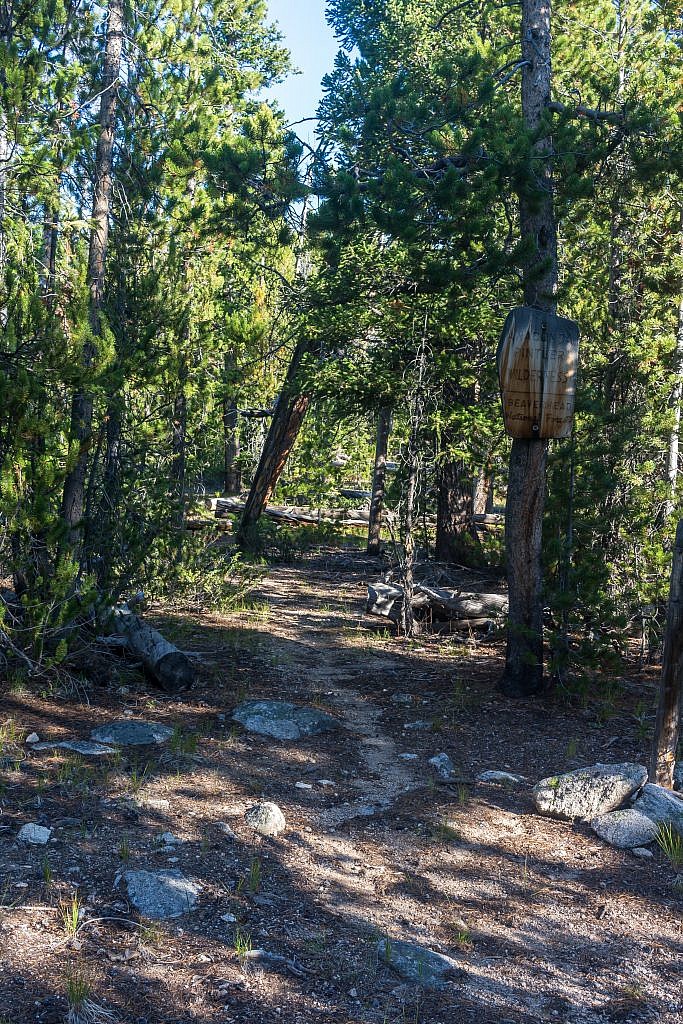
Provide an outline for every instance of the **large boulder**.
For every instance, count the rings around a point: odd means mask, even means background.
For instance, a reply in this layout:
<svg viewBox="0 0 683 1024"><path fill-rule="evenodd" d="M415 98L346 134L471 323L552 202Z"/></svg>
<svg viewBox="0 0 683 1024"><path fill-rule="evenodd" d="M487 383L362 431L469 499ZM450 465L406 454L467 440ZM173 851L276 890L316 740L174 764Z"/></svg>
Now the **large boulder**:
<svg viewBox="0 0 683 1024"><path fill-rule="evenodd" d="M669 825L683 837L683 796L668 789L655 784L650 783L645 786L634 803L633 808L649 819L656 825Z"/></svg>
<svg viewBox="0 0 683 1024"><path fill-rule="evenodd" d="M232 718L251 732L281 740L298 740L305 737L313 736L338 729L340 724L335 718L317 709L300 706L285 701L263 700L242 702L233 713Z"/></svg>
<svg viewBox="0 0 683 1024"><path fill-rule="evenodd" d="M111 744L128 746L160 744L170 739L173 734L173 729L160 723L130 718L117 720L93 730L91 734L91 740L101 744Z"/></svg>
<svg viewBox="0 0 683 1024"><path fill-rule="evenodd" d="M179 870L170 869L161 871L131 870L124 872L123 877L130 902L144 916L151 919L164 920L178 917L194 909L201 889L200 885L188 879Z"/></svg>
<svg viewBox="0 0 683 1024"><path fill-rule="evenodd" d="M564 774L543 779L533 789L533 799L538 813L568 820L578 819L590 821L598 816L619 808L643 787L647 780L647 771L643 766L633 763L625 763L609 765L600 763Z"/></svg>
<svg viewBox="0 0 683 1024"><path fill-rule="evenodd" d="M627 849L640 848L654 841L657 835L657 825L643 813L634 808L626 808L609 812L599 816L591 822L592 829L599 837L609 844L618 848Z"/></svg>

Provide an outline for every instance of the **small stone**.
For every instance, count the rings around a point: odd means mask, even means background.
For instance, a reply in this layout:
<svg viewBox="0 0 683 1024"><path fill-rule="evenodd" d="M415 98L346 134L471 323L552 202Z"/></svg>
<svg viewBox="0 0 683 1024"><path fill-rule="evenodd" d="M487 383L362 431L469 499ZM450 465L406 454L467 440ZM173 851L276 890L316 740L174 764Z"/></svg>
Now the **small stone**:
<svg viewBox="0 0 683 1024"><path fill-rule="evenodd" d="M645 847L635 847L631 849L631 853L635 856L642 859L652 859L654 855L652 851Z"/></svg>
<svg viewBox="0 0 683 1024"><path fill-rule="evenodd" d="M52 834L52 829L35 823L28 823L23 825L18 834L18 840L35 845L43 845L47 844Z"/></svg>
<svg viewBox="0 0 683 1024"><path fill-rule="evenodd" d="M496 770L488 770L479 773L476 777L476 782L505 785L516 785L526 782L525 777L520 775L504 771Z"/></svg>
<svg viewBox="0 0 683 1024"><path fill-rule="evenodd" d="M170 810L170 802L167 798L157 797L150 795L138 795L135 802L139 806L150 810L161 811L165 811Z"/></svg>
<svg viewBox="0 0 683 1024"><path fill-rule="evenodd" d="M376 946L379 961L388 965L406 981L427 988L437 989L442 988L451 980L462 978L464 972L458 963L449 957L417 944L395 940L381 939Z"/></svg>
<svg viewBox="0 0 683 1024"><path fill-rule="evenodd" d="M159 840L168 846L173 846L181 843L182 841L175 836L169 832L165 832L160 835Z"/></svg>
<svg viewBox="0 0 683 1024"><path fill-rule="evenodd" d="M406 723L403 727L404 730L426 730L431 727L431 723L427 721L423 720L417 720L409 723Z"/></svg>
<svg viewBox="0 0 683 1024"><path fill-rule="evenodd" d="M242 702L235 710L232 716L233 720L243 725L248 731L278 739L298 741L302 738L333 731L340 727L340 723L331 716L316 709L295 705L291 702L263 700Z"/></svg>
<svg viewBox="0 0 683 1024"><path fill-rule="evenodd" d="M419 759L419 755L414 753L409 753L405 752L407 753L402 753L398 755L399 759L406 761L415 761Z"/></svg>
<svg viewBox="0 0 683 1024"><path fill-rule="evenodd" d="M232 839L238 839L237 835L230 825L225 822L218 822L216 826L224 835Z"/></svg>
<svg viewBox="0 0 683 1024"><path fill-rule="evenodd" d="M222 915L220 919L226 923L233 924L231 923L236 923L237 919L235 915L230 913L225 913L227 914Z"/></svg>
<svg viewBox="0 0 683 1024"><path fill-rule="evenodd" d="M404 693L396 693L391 696L391 701L394 703L408 705L412 704L413 699L411 694Z"/></svg>
<svg viewBox="0 0 683 1024"><path fill-rule="evenodd" d="M281 810L274 802L264 801L251 806L245 813L245 822L253 829L262 835L271 836L277 836L285 830L286 826L285 818Z"/></svg>
<svg viewBox="0 0 683 1024"><path fill-rule="evenodd" d="M624 849L640 848L655 840L657 833L657 826L647 817L639 811L633 808L627 808L606 813L594 819L591 823L592 829L599 837L612 846Z"/></svg>
<svg viewBox="0 0 683 1024"><path fill-rule="evenodd" d="M450 780L454 773L454 767L450 758L447 754L443 752L429 759L429 764L433 767L440 778L446 781Z"/></svg>
<svg viewBox="0 0 683 1024"><path fill-rule="evenodd" d="M35 732L31 732L26 738L26 743L30 744L39 743L39 735Z"/></svg>
<svg viewBox="0 0 683 1024"><path fill-rule="evenodd" d="M683 796L656 784L647 783L633 804L634 808L650 819L656 825L669 825L683 837Z"/></svg>
<svg viewBox="0 0 683 1024"><path fill-rule="evenodd" d="M164 920L178 917L194 909L201 887L198 883L190 881L176 868L155 872L140 870L124 872L123 876L130 901L143 916L153 919Z"/></svg>
<svg viewBox="0 0 683 1024"><path fill-rule="evenodd" d="M319 779L318 782L320 786L327 787L335 787L336 783L332 780L326 779Z"/></svg>
<svg viewBox="0 0 683 1024"><path fill-rule="evenodd" d="M302 790L312 790L314 785L300 781L295 783L295 788Z"/></svg>
<svg viewBox="0 0 683 1024"><path fill-rule="evenodd" d="M159 744L168 740L173 734L173 729L163 724L130 718L126 718L94 729L91 734L91 739L104 744L137 745L144 745Z"/></svg>
<svg viewBox="0 0 683 1024"><path fill-rule="evenodd" d="M590 820L620 807L647 782L647 770L642 766L631 762L611 765L598 763L594 765L564 774L543 779L533 789L534 802L538 813L568 820Z"/></svg>

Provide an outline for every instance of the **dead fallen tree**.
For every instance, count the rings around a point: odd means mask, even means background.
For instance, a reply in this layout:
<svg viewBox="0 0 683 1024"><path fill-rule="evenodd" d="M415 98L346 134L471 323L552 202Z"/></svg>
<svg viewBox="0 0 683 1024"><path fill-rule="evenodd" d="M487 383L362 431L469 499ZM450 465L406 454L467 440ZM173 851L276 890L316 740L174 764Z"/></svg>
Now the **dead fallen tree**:
<svg viewBox="0 0 683 1024"><path fill-rule="evenodd" d="M340 526L351 527L367 527L369 520L369 509L313 509L294 506L281 506L269 505L264 509L262 514L274 521L294 526L301 525L317 525L321 523L332 523ZM245 502L234 498L212 498L207 500L207 507L213 511L215 516L219 518L234 513L240 513L244 510Z"/></svg>
<svg viewBox="0 0 683 1024"><path fill-rule="evenodd" d="M412 610L423 618L429 615L434 619L450 621L456 624L462 623L463 628L475 627L489 629L498 621L502 621L507 612L508 605L507 598L501 594L466 592L445 589L416 581L413 588ZM403 587L394 583L377 582L368 586L366 612L396 622L400 620L403 597Z"/></svg>
<svg viewBox="0 0 683 1024"><path fill-rule="evenodd" d="M190 688L196 680L196 669L186 654L180 651L155 629L142 621L128 606L124 605L112 609L108 625L115 634L124 638L128 650L141 661L145 670L164 692L171 694L179 693Z"/></svg>

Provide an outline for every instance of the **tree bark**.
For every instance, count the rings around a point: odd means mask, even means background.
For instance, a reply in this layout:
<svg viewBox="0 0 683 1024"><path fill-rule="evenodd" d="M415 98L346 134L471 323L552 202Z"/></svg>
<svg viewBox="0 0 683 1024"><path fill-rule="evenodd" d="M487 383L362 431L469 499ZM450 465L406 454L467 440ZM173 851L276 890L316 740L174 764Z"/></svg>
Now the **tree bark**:
<svg viewBox="0 0 683 1024"><path fill-rule="evenodd" d="M437 516L435 547L436 558L442 561L466 566L481 565L483 558L481 547L474 525L474 505L472 480L462 459L451 459L443 462L438 471Z"/></svg>
<svg viewBox="0 0 683 1024"><path fill-rule="evenodd" d="M92 223L89 246L87 278L89 290L89 322L91 337L84 345L80 362L87 375L97 356L97 340L101 335L101 312L103 303L112 185L113 156L118 102L118 83L120 71L123 34L123 0L109 0L99 117L100 132L97 144L93 193ZM63 492L63 518L66 526L68 543L72 550L77 550L82 543L85 484L92 433L93 394L84 386L73 396L71 412L70 440L78 446L75 462L66 477Z"/></svg>
<svg viewBox="0 0 683 1024"><path fill-rule="evenodd" d="M683 519L677 524L669 598L666 634L650 773L650 780L672 789L676 754L680 731L680 711L683 682Z"/></svg>
<svg viewBox="0 0 683 1024"><path fill-rule="evenodd" d="M683 279L681 285L681 293L678 310L678 322L673 371L674 375L674 381L671 397L671 402L673 421L669 437L666 478L668 487L668 495L665 505L665 516L669 516L673 513L679 468L679 448L680 438L681 408L683 397ZM683 259L683 207L680 216L681 256Z"/></svg>
<svg viewBox="0 0 683 1024"><path fill-rule="evenodd" d="M543 685L542 573L541 562L542 529L548 444L546 440L513 438L506 507L505 539L510 611L505 670L499 686L506 696L521 697L539 692ZM520 230L522 238L533 240L535 250L524 270L524 303L555 314L558 269L556 225L553 206L552 139L546 134L532 144L530 178L520 189ZM523 62L521 93L524 121L530 136L538 131L550 100L551 82L551 10L549 0L522 0L521 46Z"/></svg>
<svg viewBox="0 0 683 1024"><path fill-rule="evenodd" d="M382 516L383 512L386 481L386 466L389 436L391 429L391 408L385 407L379 410L377 425L376 445L368 535L367 554L372 556L379 555L380 551Z"/></svg>
<svg viewBox="0 0 683 1024"><path fill-rule="evenodd" d="M310 401L310 396L301 393L298 383L298 376L303 358L311 349L309 339L302 339L296 346L288 369L283 388L275 409L261 455L240 522L237 537L241 543L248 545L250 531L261 516L273 492L297 438Z"/></svg>
<svg viewBox="0 0 683 1024"><path fill-rule="evenodd" d="M11 154L11 150L6 112L3 100L0 104L0 329L7 327L8 313L5 293L7 262L7 244L5 224L7 201L7 192ZM0 0L0 42L8 51L12 42L13 32L13 11L11 2ZM6 73L4 67L0 67L0 90L4 91L6 84Z"/></svg>

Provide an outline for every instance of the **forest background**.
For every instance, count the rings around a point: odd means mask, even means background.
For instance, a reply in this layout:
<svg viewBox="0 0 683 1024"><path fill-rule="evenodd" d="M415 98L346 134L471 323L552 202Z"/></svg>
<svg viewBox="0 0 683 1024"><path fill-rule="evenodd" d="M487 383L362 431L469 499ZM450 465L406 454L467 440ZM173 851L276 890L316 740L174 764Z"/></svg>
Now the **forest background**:
<svg viewBox="0 0 683 1024"><path fill-rule="evenodd" d="M67 670L87 626L112 604L140 588L151 598L176 599L188 590L210 604L229 598L249 574L248 558L290 554L294 535L259 518L265 499L321 507L344 504L339 489L369 486L378 422L391 423L387 507L394 512L398 549L410 506L424 554L471 567L503 565L501 535L477 530L475 516L505 501L510 442L503 429L494 354L506 312L520 304L533 253L520 230L519 202L534 205L540 196L536 143L550 137L559 258L558 310L581 326L581 367L573 436L550 446L544 527L543 596L553 664L582 685L625 653L630 626L647 620L660 635L675 521L680 515L679 439L683 377L681 153L681 32L676 3L635 0L560 2L554 8L552 97L538 128L530 130L520 105L520 5L476 0L452 5L440 0L333 0L327 8L340 50L326 79L315 138L300 137L263 90L289 73L288 56L261 0L89 2L2 0L0 10L0 577L22 614L2 624L2 657L9 677ZM245 493L252 486L239 532L245 555L203 530L187 530L204 495Z"/></svg>

